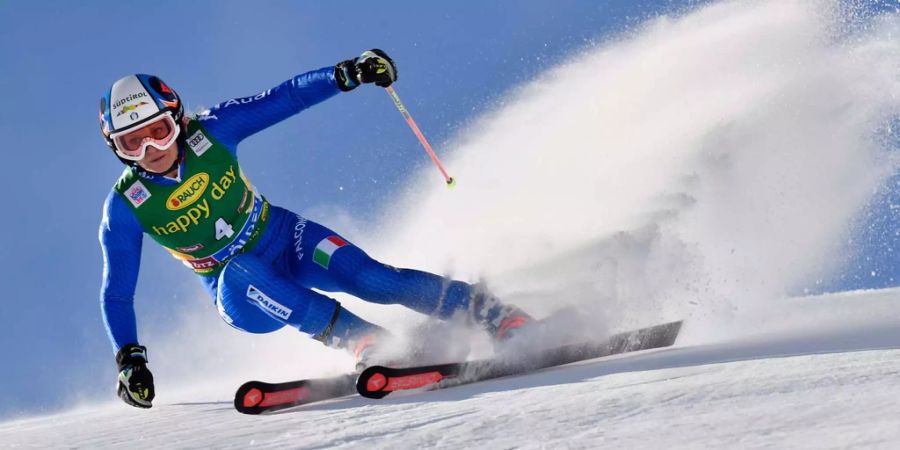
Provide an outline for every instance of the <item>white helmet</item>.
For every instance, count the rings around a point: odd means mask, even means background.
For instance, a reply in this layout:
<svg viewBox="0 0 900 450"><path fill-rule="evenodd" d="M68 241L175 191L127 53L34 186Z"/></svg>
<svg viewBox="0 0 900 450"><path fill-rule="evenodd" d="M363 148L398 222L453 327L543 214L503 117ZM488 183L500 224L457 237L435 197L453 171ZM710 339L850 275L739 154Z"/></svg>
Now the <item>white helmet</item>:
<svg viewBox="0 0 900 450"><path fill-rule="evenodd" d="M135 74L121 78L112 85L100 102L100 120L102 132L109 146L124 163L129 164L142 159L148 146L152 145L162 150L168 150L182 135L181 123L184 113L183 104L176 92L170 88L158 77L144 74ZM140 132L149 128L154 130Z"/></svg>

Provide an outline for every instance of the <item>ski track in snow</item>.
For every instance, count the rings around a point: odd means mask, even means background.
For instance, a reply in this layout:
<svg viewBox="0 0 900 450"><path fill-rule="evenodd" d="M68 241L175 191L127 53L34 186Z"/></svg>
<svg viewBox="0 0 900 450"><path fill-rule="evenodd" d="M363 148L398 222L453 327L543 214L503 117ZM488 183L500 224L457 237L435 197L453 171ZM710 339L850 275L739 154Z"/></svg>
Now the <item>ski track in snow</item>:
<svg viewBox="0 0 900 450"><path fill-rule="evenodd" d="M809 319L796 321L787 329L779 321L758 320L755 334L728 342L683 346L579 363L527 375L489 381L432 392L409 393L378 400L349 397L261 416L245 416L233 410L230 397L225 394L178 403L161 403L146 412L115 404L0 424L0 444L12 448L93 448L133 445L150 448L591 448L600 446L616 448L896 448L900 443L900 402L900 289L789 300L778 314L804 312ZM827 319L839 319L843 326L832 325Z"/></svg>

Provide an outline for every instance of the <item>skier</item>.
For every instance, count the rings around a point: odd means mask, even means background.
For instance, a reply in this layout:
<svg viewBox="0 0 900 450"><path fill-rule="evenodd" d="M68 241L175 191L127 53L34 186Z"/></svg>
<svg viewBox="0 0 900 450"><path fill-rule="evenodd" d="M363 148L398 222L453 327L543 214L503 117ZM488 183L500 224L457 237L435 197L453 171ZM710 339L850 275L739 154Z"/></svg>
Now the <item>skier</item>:
<svg viewBox="0 0 900 450"><path fill-rule="evenodd" d="M532 319L518 308L503 304L482 287L411 269L399 269L377 262L348 240L328 228L268 202L245 177L236 158L237 144L250 136L335 95L369 82L385 88L397 79L397 67L386 53L374 48L353 59L299 75L256 95L228 100L192 117L184 114L183 102L176 92L155 75L133 74L117 80L100 101L100 121L103 135L116 156L127 166L105 201L99 236L104 259L101 307L107 331L115 351L118 370L117 394L129 405L148 409L155 395L152 375L147 366L147 349L138 342L133 302L144 232L198 274L223 319L233 327L251 333L268 333L289 325L332 347L348 349L360 358L387 332L353 314L332 298L311 289L345 292L370 302L400 305L443 320L461 311L499 341Z"/></svg>

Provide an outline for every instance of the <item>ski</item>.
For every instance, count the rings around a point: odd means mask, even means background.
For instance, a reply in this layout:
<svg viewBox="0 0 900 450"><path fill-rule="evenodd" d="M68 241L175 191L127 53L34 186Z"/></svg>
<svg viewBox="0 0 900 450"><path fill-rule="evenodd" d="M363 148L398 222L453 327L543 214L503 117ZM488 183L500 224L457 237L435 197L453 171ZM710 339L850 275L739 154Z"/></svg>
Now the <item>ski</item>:
<svg viewBox="0 0 900 450"><path fill-rule="evenodd" d="M616 334L600 342L587 342L565 345L511 358L490 358L481 360L405 368L394 368L382 366L370 366L359 375L355 387L361 396L378 400L393 392L417 389L437 389L507 376L522 374L550 367L558 366L574 362L630 352L665 347L673 345L681 328L682 322L678 321Z"/></svg>
<svg viewBox="0 0 900 450"><path fill-rule="evenodd" d="M355 384L357 373L318 379L309 379L279 383L269 383L258 381L250 381L242 385L235 393L234 407L241 413L254 415L344 396L356 393Z"/></svg>

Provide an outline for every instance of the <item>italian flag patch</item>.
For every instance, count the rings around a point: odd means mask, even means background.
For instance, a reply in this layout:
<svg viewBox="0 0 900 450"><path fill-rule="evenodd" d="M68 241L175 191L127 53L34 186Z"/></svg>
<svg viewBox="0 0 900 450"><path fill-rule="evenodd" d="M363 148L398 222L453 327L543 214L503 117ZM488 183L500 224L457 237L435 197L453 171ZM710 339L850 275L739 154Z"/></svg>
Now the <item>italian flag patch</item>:
<svg viewBox="0 0 900 450"><path fill-rule="evenodd" d="M316 247L313 254L313 261L324 268L328 270L332 256L336 250L349 244L338 236L330 236L322 240Z"/></svg>

